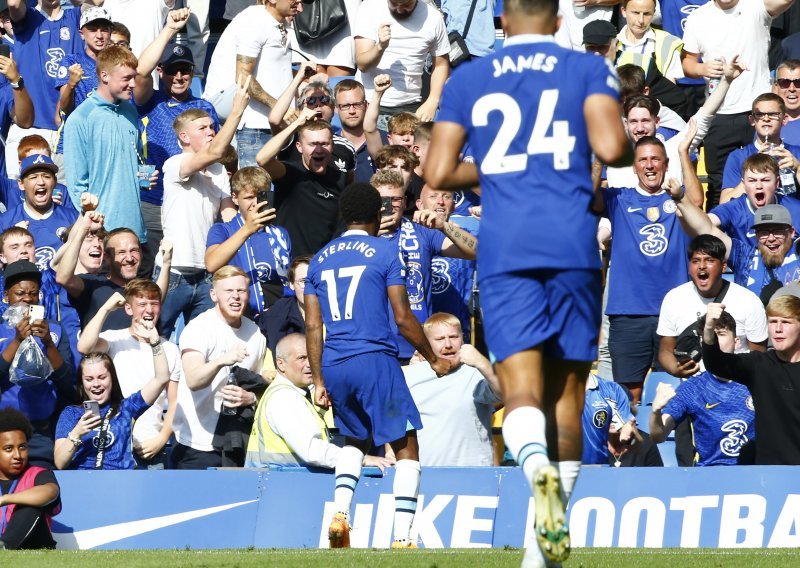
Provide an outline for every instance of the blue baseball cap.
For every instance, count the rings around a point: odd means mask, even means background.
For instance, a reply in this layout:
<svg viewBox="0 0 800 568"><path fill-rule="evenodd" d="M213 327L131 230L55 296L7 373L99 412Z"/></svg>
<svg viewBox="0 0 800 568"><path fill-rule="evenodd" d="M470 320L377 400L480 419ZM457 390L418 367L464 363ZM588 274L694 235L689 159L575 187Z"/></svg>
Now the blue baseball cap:
<svg viewBox="0 0 800 568"><path fill-rule="evenodd" d="M59 171L58 167L49 156L42 154L32 154L23 159L20 165L20 172L19 177L24 178L29 171L36 169L46 169L55 174Z"/></svg>

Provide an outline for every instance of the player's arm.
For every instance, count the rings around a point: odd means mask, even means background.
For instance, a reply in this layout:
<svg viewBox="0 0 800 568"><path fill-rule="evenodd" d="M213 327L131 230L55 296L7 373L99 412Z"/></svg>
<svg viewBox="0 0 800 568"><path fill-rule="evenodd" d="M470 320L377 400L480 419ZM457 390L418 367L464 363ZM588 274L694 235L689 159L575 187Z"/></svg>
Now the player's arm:
<svg viewBox="0 0 800 568"><path fill-rule="evenodd" d="M253 75L254 68L257 62L257 58L238 54L236 56L236 76L250 76L251 80L249 86L249 94L252 99L271 108L275 105L276 99L266 92Z"/></svg>
<svg viewBox="0 0 800 568"><path fill-rule="evenodd" d="M612 96L605 94L592 94L585 100L583 108L589 142L594 153L605 165L613 167L623 167L632 165L633 155L633 148L625 132L621 118L622 110L618 101Z"/></svg>
<svg viewBox="0 0 800 568"><path fill-rule="evenodd" d="M689 236L693 238L698 235L707 234L716 236L722 240L726 248L726 261L730 253L732 246L732 242L729 236L716 227L714 225L708 215L697 206L689 200L683 199L684 195L683 191L679 183L674 179L670 179L664 187L676 203L682 226Z"/></svg>
<svg viewBox="0 0 800 568"><path fill-rule="evenodd" d="M415 114L422 121L432 121L435 117L439 104L444 86L448 78L450 68L448 56L434 56L434 66L431 75L429 96L420 106Z"/></svg>
<svg viewBox="0 0 800 568"><path fill-rule="evenodd" d="M33 126L34 116L34 107L27 89L23 84L17 89L12 89L12 93L14 104L11 114L15 124L22 128L29 128ZM21 76L13 56L9 57L0 56L0 73L7 78L10 83L19 83Z"/></svg>
<svg viewBox="0 0 800 568"><path fill-rule="evenodd" d="M451 190L472 188L479 185L477 164L460 162L459 155L465 141L465 131L461 125L451 122L437 122L434 124L423 176L427 183L432 187Z"/></svg>
<svg viewBox="0 0 800 568"><path fill-rule="evenodd" d="M656 443L662 443L674 429L676 424L673 418L668 414L662 414L662 410L675 395L675 389L670 385L666 383L659 383L656 390L656 394L652 406L652 412L649 421L650 433L651 439Z"/></svg>
<svg viewBox="0 0 800 568"><path fill-rule="evenodd" d="M437 375L442 376L449 371L451 364L450 360L439 359L434 353L427 339L419 322L411 310L405 285L389 285L387 290L397 326L401 334L431 365Z"/></svg>
<svg viewBox="0 0 800 568"><path fill-rule="evenodd" d="M222 355L214 359L207 361L203 353L192 349L183 349L181 356L181 361L187 385L193 392L210 386L217 373L224 367L238 364L246 358L247 354L246 344L238 343Z"/></svg>
<svg viewBox="0 0 800 568"><path fill-rule="evenodd" d="M320 407L328 408L330 404L321 371L321 364L323 345L323 322L318 297L313 294L305 294L306 338L306 344L308 360L315 389L315 400Z"/></svg>

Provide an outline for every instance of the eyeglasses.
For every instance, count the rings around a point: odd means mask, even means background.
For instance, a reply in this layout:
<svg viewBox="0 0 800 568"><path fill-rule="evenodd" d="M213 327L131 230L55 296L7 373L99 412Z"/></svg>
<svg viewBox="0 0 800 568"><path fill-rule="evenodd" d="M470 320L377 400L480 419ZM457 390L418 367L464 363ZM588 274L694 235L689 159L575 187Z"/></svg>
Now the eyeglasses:
<svg viewBox="0 0 800 568"><path fill-rule="evenodd" d="M786 237L789 233L789 229L785 227L776 227L774 228L768 228L756 229L756 235L758 239L763 240L768 238L772 236L776 238Z"/></svg>
<svg viewBox="0 0 800 568"><path fill-rule="evenodd" d="M771 120L774 119L780 119L784 113L780 112L759 112L757 111L752 113L752 116L757 120L761 120L766 118Z"/></svg>
<svg viewBox="0 0 800 568"><path fill-rule="evenodd" d="M340 111L348 111L351 109L355 109L359 110L365 107L366 101L363 100L359 102L342 104L336 105Z"/></svg>
<svg viewBox="0 0 800 568"><path fill-rule="evenodd" d="M297 285L305 286L307 284L308 280L307 278L301 278L303 279L298 279L293 282Z"/></svg>
<svg viewBox="0 0 800 568"><path fill-rule="evenodd" d="M800 89L800 78L793 79L783 78L779 78L775 81L781 89L789 89L790 85L794 85L796 89Z"/></svg>
<svg viewBox="0 0 800 568"><path fill-rule="evenodd" d="M128 41L120 41L116 42L110 41L110 44L114 46L119 46L128 49L130 48L130 45Z"/></svg>
<svg viewBox="0 0 800 568"><path fill-rule="evenodd" d="M327 95L322 95L320 96L310 96L304 99L303 104L304 106L309 107L317 106L318 103L324 105L329 105L332 99Z"/></svg>

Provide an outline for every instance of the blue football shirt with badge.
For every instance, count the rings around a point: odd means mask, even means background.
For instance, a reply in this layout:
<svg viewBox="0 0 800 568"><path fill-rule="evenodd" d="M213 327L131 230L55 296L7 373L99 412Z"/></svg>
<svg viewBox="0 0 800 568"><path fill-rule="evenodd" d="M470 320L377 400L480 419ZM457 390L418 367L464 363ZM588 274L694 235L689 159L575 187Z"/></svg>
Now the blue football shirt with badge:
<svg viewBox="0 0 800 568"><path fill-rule="evenodd" d="M340 237L332 241L316 254L309 265L305 294L317 296L326 332L322 360L323 366L335 365L357 355L380 352L397 357L397 347L390 321L394 322L388 297L387 287L406 284L406 272L396 244L388 240L367 235L364 231L347 231Z"/></svg>
<svg viewBox="0 0 800 568"><path fill-rule="evenodd" d="M64 243L61 238L70 226L78 219L79 215L74 209L55 204L49 213L44 218L36 218L32 217L26 205L23 203L0 215L0 232L23 221L28 222L28 230L34 237L36 256L35 262L40 271L44 272L50 268L50 263L56 252Z"/></svg>
<svg viewBox="0 0 800 568"><path fill-rule="evenodd" d="M87 55L84 50L79 52L65 56L61 61L54 83L54 88L58 91L69 82L69 73L68 68L72 65L76 63L81 65L83 71L81 79L74 89L74 102L73 109L80 105L98 85L98 78L96 68L96 61ZM62 124L59 129L59 134L56 152L63 155L63 123L69 115L62 112Z"/></svg>
<svg viewBox="0 0 800 568"><path fill-rule="evenodd" d="M619 428L633 417L627 395L620 385L614 382L598 379L596 375L590 375L588 379L582 416L583 440L582 464L608 464L608 439L610 426L613 422Z"/></svg>

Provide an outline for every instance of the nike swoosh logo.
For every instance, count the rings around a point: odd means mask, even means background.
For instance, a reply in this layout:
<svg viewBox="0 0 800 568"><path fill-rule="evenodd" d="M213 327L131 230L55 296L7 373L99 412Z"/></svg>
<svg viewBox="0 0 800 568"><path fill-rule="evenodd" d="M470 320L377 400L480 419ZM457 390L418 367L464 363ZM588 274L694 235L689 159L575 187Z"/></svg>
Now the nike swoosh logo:
<svg viewBox="0 0 800 568"><path fill-rule="evenodd" d="M171 108L175 107L180 105L182 103L178 102L168 101L167 104L168 107Z"/></svg>
<svg viewBox="0 0 800 568"><path fill-rule="evenodd" d="M720 402L719 402L712 404L706 403L705 405L706 409L712 409L722 403Z"/></svg>
<svg viewBox="0 0 800 568"><path fill-rule="evenodd" d="M641 211L643 209L641 208L636 208L628 207L627 210L627 212L632 213L637 211Z"/></svg>
<svg viewBox="0 0 800 568"><path fill-rule="evenodd" d="M756 236L755 232L747 232L746 235L747 238L755 238Z"/></svg>
<svg viewBox="0 0 800 568"><path fill-rule="evenodd" d="M53 537L57 542L60 549L89 549L156 530L245 505L258 502L256 499L236 503L150 518L104 526L68 533L59 533L53 532Z"/></svg>

